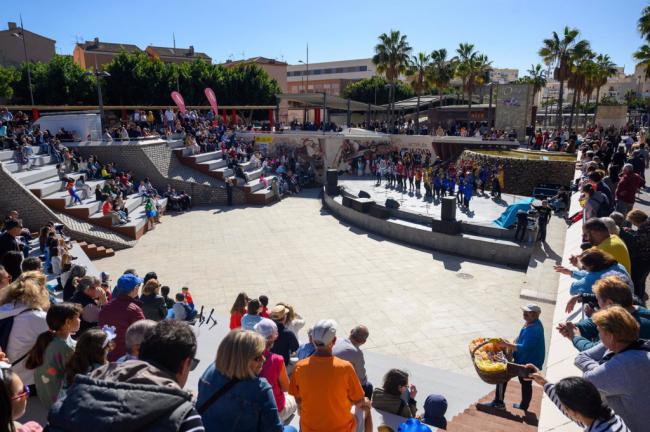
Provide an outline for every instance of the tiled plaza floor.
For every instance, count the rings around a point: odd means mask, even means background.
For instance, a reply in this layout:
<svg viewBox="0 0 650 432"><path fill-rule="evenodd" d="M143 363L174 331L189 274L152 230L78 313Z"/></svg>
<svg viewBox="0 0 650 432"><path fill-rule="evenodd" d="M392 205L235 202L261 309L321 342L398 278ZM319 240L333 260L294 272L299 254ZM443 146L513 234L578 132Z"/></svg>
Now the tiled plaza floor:
<svg viewBox="0 0 650 432"><path fill-rule="evenodd" d="M524 272L416 249L365 233L341 223L322 209L317 190L312 189L268 207L200 208L178 216L167 216L155 230L146 234L134 248L117 252L114 257L95 262L99 270L109 271L114 279L126 268L135 268L142 277L147 271L156 271L162 283L171 287L173 295L185 284L190 287L195 303L212 307L225 316L239 291L245 291L251 296L268 295L272 304L281 301L292 303L310 325L322 318L335 318L344 334L355 324L362 323L370 328L370 337L364 349L409 359L420 364L471 375L475 373L467 353L467 344L473 337L490 336L515 337L522 324L519 293L525 276ZM551 317L550 306L543 318Z"/></svg>

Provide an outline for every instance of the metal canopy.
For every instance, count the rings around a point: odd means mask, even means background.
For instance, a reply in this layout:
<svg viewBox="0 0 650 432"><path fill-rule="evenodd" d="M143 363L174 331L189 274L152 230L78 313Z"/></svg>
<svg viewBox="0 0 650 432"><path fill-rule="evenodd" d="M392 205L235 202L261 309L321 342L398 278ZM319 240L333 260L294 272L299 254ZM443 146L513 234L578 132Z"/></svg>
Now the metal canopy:
<svg viewBox="0 0 650 432"><path fill-rule="evenodd" d="M418 106L418 100L417 96L395 102L394 105L395 109L406 109L404 110L412 109L416 109ZM439 95L421 95L420 99L419 108L427 107L433 103L439 103L441 96ZM452 95L443 95L442 98L444 100L456 100L458 96ZM474 95L472 96L473 101L478 101L480 96ZM388 105L383 105L383 107L388 107Z"/></svg>
<svg viewBox="0 0 650 432"><path fill-rule="evenodd" d="M328 94L320 93L301 93L297 94L291 93L283 93L275 95L279 100L291 102L299 104L301 108L321 108L324 104L327 109L331 109L345 111L349 110L353 112L382 111L388 110L386 107L369 104L357 101L351 100Z"/></svg>

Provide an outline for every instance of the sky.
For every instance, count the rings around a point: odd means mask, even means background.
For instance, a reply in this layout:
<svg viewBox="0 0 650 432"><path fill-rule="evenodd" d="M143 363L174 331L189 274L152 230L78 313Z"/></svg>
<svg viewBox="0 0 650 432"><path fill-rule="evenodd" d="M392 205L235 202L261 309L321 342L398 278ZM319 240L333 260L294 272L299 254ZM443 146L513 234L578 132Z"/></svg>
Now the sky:
<svg viewBox="0 0 650 432"><path fill-rule="evenodd" d="M248 0L230 1L128 0L62 0L58 2L39 0L5 1L0 9L0 28L5 29L9 20L18 22L20 13L27 29L56 40L57 54L72 54L75 42L98 38L103 41L135 44L143 50L147 45L172 46L174 34L177 47L195 46L195 50L209 54L215 63L259 56L278 59L293 64L305 59L305 46L309 43L309 62L370 58L373 54L378 35L395 29L405 34L415 54L445 47L452 56L460 42L473 43L478 51L487 54L494 68L518 68L521 77L533 63L541 63L537 53L543 40L566 25L579 28L582 38L589 40L594 51L607 54L629 74L635 69L632 54L643 42L636 30L637 19L649 0L491 0L412 0L408 2L376 0L274 1Z"/></svg>

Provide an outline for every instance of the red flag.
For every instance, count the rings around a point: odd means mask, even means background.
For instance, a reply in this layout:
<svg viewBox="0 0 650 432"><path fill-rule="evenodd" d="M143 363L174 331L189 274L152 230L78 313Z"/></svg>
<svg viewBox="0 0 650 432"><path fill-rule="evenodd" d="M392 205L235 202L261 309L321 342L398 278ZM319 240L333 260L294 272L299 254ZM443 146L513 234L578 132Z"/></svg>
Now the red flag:
<svg viewBox="0 0 650 432"><path fill-rule="evenodd" d="M214 92L211 88L205 88L204 91L206 98L207 98L215 116L218 116L218 105L215 93Z"/></svg>
<svg viewBox="0 0 650 432"><path fill-rule="evenodd" d="M182 96L179 92L175 91L171 92L171 97L179 109L183 114L186 112L186 109L184 100Z"/></svg>

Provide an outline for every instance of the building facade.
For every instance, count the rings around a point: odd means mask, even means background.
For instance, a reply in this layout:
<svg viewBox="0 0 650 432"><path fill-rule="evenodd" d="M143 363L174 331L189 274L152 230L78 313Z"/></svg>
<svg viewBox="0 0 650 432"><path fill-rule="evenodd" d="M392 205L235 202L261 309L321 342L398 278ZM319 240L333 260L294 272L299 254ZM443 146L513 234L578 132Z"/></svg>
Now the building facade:
<svg viewBox="0 0 650 432"><path fill-rule="evenodd" d="M287 70L286 77L288 89L288 93L323 92L333 95L340 96L346 86L356 81L364 79L371 78L376 75L376 67L372 62L372 58L363 59L313 63L309 63L307 72L307 65L303 63L296 65L288 65Z"/></svg>
<svg viewBox="0 0 650 432"><path fill-rule="evenodd" d="M519 72L518 69L504 68L493 68L489 73L491 83L506 84L511 83L517 80Z"/></svg>
<svg viewBox="0 0 650 432"><path fill-rule="evenodd" d="M222 65L226 67L231 67L248 63L257 65L263 69L271 78L275 79L281 89L282 93L286 93L288 89L287 82L287 70L288 66L286 62L263 57L256 57L245 60L239 60L235 61L229 60Z"/></svg>
<svg viewBox="0 0 650 432"><path fill-rule="evenodd" d="M25 49L27 52L27 59L31 62L49 62L55 54L55 40L39 35L28 30L23 30L13 22L9 22L6 30L0 30L0 65L5 66L17 66L25 61ZM25 46L23 46L23 36L24 38Z"/></svg>
<svg viewBox="0 0 650 432"><path fill-rule="evenodd" d="M204 53L195 51L194 46L189 46L189 48L161 47L153 46L146 46L145 52L152 58L159 59L165 63L181 63L192 62L198 59L202 59L208 63L212 63L212 58Z"/></svg>
<svg viewBox="0 0 650 432"><path fill-rule="evenodd" d="M94 40L76 44L73 53L73 61L85 69L94 68L95 66L101 69L102 66L113 61L111 60L121 52L132 54L143 52L137 46L130 44L111 43L100 41L99 38L94 38Z"/></svg>

